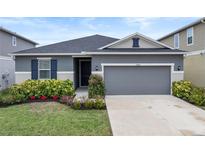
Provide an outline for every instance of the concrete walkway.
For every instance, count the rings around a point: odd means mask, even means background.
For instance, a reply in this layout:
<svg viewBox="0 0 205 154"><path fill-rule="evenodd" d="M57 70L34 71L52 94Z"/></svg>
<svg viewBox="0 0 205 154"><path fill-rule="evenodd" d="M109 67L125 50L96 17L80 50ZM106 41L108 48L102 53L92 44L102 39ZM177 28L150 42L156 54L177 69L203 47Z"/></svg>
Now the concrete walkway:
<svg viewBox="0 0 205 154"><path fill-rule="evenodd" d="M108 112L109 117L113 133L113 135L122 136L142 135L145 136L153 135L162 136L188 135L205 135L205 111L186 102L175 97L168 95L138 95L134 96L106 96L106 101Z"/></svg>
<svg viewBox="0 0 205 154"><path fill-rule="evenodd" d="M88 95L88 88L86 87L81 87L77 89L76 92L76 96L79 97L86 97L87 99Z"/></svg>

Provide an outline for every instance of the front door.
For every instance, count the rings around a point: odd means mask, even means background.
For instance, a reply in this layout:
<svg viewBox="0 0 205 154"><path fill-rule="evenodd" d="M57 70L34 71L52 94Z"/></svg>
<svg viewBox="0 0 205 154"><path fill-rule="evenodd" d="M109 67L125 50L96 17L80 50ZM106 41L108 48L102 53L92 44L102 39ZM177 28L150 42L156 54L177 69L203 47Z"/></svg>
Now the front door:
<svg viewBox="0 0 205 154"><path fill-rule="evenodd" d="M91 61L89 60L80 60L80 86L88 86L88 81L91 74Z"/></svg>

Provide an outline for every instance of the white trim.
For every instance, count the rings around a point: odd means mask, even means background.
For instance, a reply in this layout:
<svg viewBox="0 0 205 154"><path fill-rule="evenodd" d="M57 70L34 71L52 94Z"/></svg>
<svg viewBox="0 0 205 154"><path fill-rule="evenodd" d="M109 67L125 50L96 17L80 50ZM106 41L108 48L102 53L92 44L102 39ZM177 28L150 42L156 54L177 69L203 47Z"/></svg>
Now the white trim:
<svg viewBox="0 0 205 154"><path fill-rule="evenodd" d="M102 74L104 72L100 71L93 71L90 73L95 74Z"/></svg>
<svg viewBox="0 0 205 154"><path fill-rule="evenodd" d="M37 57L38 60L51 60L53 58L49 57Z"/></svg>
<svg viewBox="0 0 205 154"><path fill-rule="evenodd" d="M163 47L164 47L168 48L173 49L173 48L165 44L155 40L142 34L136 32L136 33L130 35L121 39L116 41L104 46L99 48L99 49L103 49L114 45L126 40L131 38L135 36L136 35L137 35L145 39L146 40L150 41Z"/></svg>
<svg viewBox="0 0 205 154"><path fill-rule="evenodd" d="M11 42L12 46L17 46L17 40L16 36L12 36L12 41L11 39L12 44Z"/></svg>
<svg viewBox="0 0 205 154"><path fill-rule="evenodd" d="M87 55L83 55L85 54L81 55L74 55L71 57L78 58L78 57L81 58L91 58L93 56ZM84 53L86 52L81 52Z"/></svg>
<svg viewBox="0 0 205 154"><path fill-rule="evenodd" d="M185 56L185 57L197 55L205 55L205 50L199 50L195 51L187 52L187 54L183 56Z"/></svg>
<svg viewBox="0 0 205 154"><path fill-rule="evenodd" d="M54 55L58 55L56 56L60 55L58 56L63 55L68 55L72 56L85 55L82 53L21 53L23 54L19 53L11 53L8 55L21 56L38 56L47 55L45 56L49 55L47 56Z"/></svg>
<svg viewBox="0 0 205 154"><path fill-rule="evenodd" d="M104 67L107 66L129 66L127 67L132 66L170 66L170 94L172 94L172 79L173 81L172 76L172 74L177 72L178 71L174 71L174 65L176 64L172 63L103 63L101 64L102 68L102 73L103 73L102 77L104 78ZM183 71L180 71L181 74Z"/></svg>
<svg viewBox="0 0 205 154"><path fill-rule="evenodd" d="M182 55L188 53L186 52L86 52L87 54L98 55L150 55L154 54L159 55Z"/></svg>
<svg viewBox="0 0 205 154"><path fill-rule="evenodd" d="M31 72L15 72L15 74L31 74Z"/></svg>
<svg viewBox="0 0 205 154"><path fill-rule="evenodd" d="M187 29L186 32L186 40L187 46L195 45L194 44L194 29L195 28L191 27ZM188 31L191 30L192 30L192 34L191 32L192 38L192 43L190 44L188 44Z"/></svg>
<svg viewBox="0 0 205 154"><path fill-rule="evenodd" d="M74 72L72 71L57 71L58 74L74 74Z"/></svg>
<svg viewBox="0 0 205 154"><path fill-rule="evenodd" d="M180 36L178 32L176 35L175 33L173 39L174 37L174 47L175 49L179 49L180 45ZM178 43L178 47L176 47L175 41L179 42ZM177 41L176 39L177 36Z"/></svg>
<svg viewBox="0 0 205 154"><path fill-rule="evenodd" d="M41 80L46 80L51 79L51 58L37 58L38 60L38 79ZM40 61L48 61L49 63L49 69L40 69ZM40 78L40 71L49 71L49 77L47 78Z"/></svg>
<svg viewBox="0 0 205 154"><path fill-rule="evenodd" d="M13 60L11 57L1 56L0 55L0 60Z"/></svg>

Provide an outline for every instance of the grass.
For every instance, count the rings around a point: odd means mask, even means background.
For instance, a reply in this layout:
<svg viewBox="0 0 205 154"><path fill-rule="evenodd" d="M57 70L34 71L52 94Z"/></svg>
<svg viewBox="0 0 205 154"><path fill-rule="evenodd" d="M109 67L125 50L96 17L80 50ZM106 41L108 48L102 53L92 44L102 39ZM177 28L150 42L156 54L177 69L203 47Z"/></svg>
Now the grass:
<svg viewBox="0 0 205 154"><path fill-rule="evenodd" d="M0 135L3 136L7 136L7 135L11 136L15 135L16 136L107 136L112 135L108 118L107 111L105 110L74 110L69 107L65 105L52 102L54 103L31 103L16 105L0 108Z"/></svg>

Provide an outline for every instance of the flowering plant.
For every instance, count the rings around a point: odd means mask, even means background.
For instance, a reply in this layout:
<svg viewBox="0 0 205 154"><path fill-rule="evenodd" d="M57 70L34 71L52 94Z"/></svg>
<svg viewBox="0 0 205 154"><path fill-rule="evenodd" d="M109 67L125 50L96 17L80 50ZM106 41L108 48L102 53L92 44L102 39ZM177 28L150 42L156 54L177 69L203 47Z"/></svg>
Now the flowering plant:
<svg viewBox="0 0 205 154"><path fill-rule="evenodd" d="M32 100L35 100L36 97L34 96L30 96L31 101Z"/></svg>
<svg viewBox="0 0 205 154"><path fill-rule="evenodd" d="M56 101L57 101L59 97L57 96L52 96L53 100Z"/></svg>
<svg viewBox="0 0 205 154"><path fill-rule="evenodd" d="M48 98L45 96L40 96L41 101L42 100L46 100Z"/></svg>

